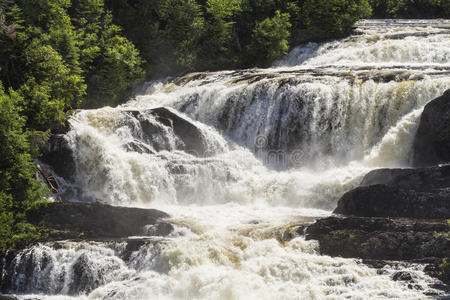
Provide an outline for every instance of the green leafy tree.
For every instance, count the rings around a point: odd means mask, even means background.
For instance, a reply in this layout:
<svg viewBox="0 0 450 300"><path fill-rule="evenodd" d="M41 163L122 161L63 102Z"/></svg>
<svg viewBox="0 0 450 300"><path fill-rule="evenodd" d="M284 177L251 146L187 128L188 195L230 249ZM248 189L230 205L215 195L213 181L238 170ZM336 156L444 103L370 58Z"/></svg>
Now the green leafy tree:
<svg viewBox="0 0 450 300"><path fill-rule="evenodd" d="M145 75L141 66L143 62L137 49L130 41L121 35L121 28L113 24L111 13L105 10L103 1L95 0L74 0L71 9L73 20L79 39L79 45L81 56L80 62L87 84L87 107L96 107L106 105L115 105L125 98L128 92L142 80Z"/></svg>
<svg viewBox="0 0 450 300"><path fill-rule="evenodd" d="M240 13L241 9L242 0L207 0L206 7L206 12L205 33L202 39L200 53L201 62L199 64L200 67L206 69L215 69L235 67L238 62L238 52L240 49L240 45L236 38L235 23L234 16Z"/></svg>
<svg viewBox="0 0 450 300"><path fill-rule="evenodd" d="M274 13L276 9L276 4L277 4L275 0L243 0L241 6L241 12L236 16L237 34L239 38L239 43L241 44L243 51L244 56L247 52L246 50L250 44L252 40L252 34L257 22L260 22L265 19L271 17ZM248 62L250 66L251 65L248 57L245 58L241 60L245 66Z"/></svg>
<svg viewBox="0 0 450 300"><path fill-rule="evenodd" d="M18 1L8 14L9 19L13 24L18 24L15 37L0 36L0 40L7 45L2 51L2 55L5 59L2 63L2 79L11 87L18 91L22 96L23 100L21 104L22 108L21 114L27 117L26 127L44 131L48 128L52 128L62 121L66 110L77 107L81 104L86 92L86 88L79 63L79 51L74 30L65 9L71 1L43 1L33 0L31 1Z"/></svg>
<svg viewBox="0 0 450 300"><path fill-rule="evenodd" d="M164 21L159 19L158 8L163 0L105 0L105 5L112 13L114 22L122 27L125 36L132 41L139 50L144 60L143 65L148 79L162 76L166 76L172 73L173 66L176 65L175 58L173 54L173 48L164 41L162 29L165 25Z"/></svg>
<svg viewBox="0 0 450 300"><path fill-rule="evenodd" d="M289 29L291 25L289 21L289 14L276 11L275 16L271 18L267 18L262 21L257 23L252 34L252 41L248 48L251 60L262 66L265 66L269 64L274 60L287 53L289 49L289 44L288 39L290 35Z"/></svg>
<svg viewBox="0 0 450 300"><path fill-rule="evenodd" d="M65 117L64 112L69 109L79 107L85 94L86 86L82 77L70 70L59 53L49 45L42 45L39 39L31 41L30 46L25 49L24 54L26 58L26 63L25 65L28 70L26 80L18 90L23 96L24 109L23 114L27 116L27 127L45 131L48 128L52 128L62 122Z"/></svg>
<svg viewBox="0 0 450 300"><path fill-rule="evenodd" d="M172 48L176 64L173 68L177 71L190 71L195 69L195 65L198 58L201 39L205 31L205 25L201 6L193 0L167 0L162 2L158 8L158 15L161 20L164 20L164 26L161 30L162 38Z"/></svg>
<svg viewBox="0 0 450 300"><path fill-rule="evenodd" d="M450 1L446 0L375 0L370 0L370 4L373 9L373 17L378 18L435 18L439 17L446 18L450 17Z"/></svg>
<svg viewBox="0 0 450 300"><path fill-rule="evenodd" d="M330 38L342 37L351 32L353 24L358 20L363 18L367 18L371 16L371 8L367 0L306 0L302 8L302 14L304 23L308 29L311 39L320 40Z"/></svg>
<svg viewBox="0 0 450 300"><path fill-rule="evenodd" d="M15 244L32 238L35 229L25 224L25 212L41 199L42 194L42 190L34 179L35 167L31 159L30 150L27 134L24 133L25 120L20 115L20 104L22 100L19 94L11 90L9 95L4 91L0 81L0 225L0 253L2 253Z"/></svg>

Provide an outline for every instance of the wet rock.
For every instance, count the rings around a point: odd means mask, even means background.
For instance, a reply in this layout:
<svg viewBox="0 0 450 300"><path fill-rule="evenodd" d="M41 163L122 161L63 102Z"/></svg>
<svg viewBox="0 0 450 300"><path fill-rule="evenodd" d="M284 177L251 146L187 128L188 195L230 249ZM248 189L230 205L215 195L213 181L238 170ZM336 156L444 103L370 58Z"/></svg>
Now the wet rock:
<svg viewBox="0 0 450 300"><path fill-rule="evenodd" d="M381 169L373 171L366 175L361 184L361 186L346 193L339 201L337 207L334 212L340 214L367 217L398 217L421 218L450 218L450 166L444 166L440 167L436 167L417 169Z"/></svg>
<svg viewBox="0 0 450 300"><path fill-rule="evenodd" d="M170 234L173 230L173 226L171 224L167 223L157 223L153 225L146 225L143 230L143 234L145 235L156 236L166 236Z"/></svg>
<svg viewBox="0 0 450 300"><path fill-rule="evenodd" d="M426 105L422 114L419 127L415 138L413 148L414 152L413 157L413 165L417 167L436 165L450 162L450 90L447 90L442 96L435 99Z"/></svg>
<svg viewBox="0 0 450 300"><path fill-rule="evenodd" d="M199 157L205 157L210 155L204 133L192 121L173 111L164 107L160 107L144 111L131 110L125 112L136 118L142 128L143 140L133 140L124 145L125 150L141 153L155 154L157 151L172 150L167 135L165 128L170 128L178 139L176 149L184 151ZM68 140L64 134L53 134L41 150L43 154L41 160L46 164L59 176L70 182L74 181L76 169L76 164L74 158L74 154ZM154 116L158 123L150 122L147 117L149 113ZM69 125L67 123L66 130L61 132L66 133Z"/></svg>
<svg viewBox="0 0 450 300"><path fill-rule="evenodd" d="M151 137L156 134L160 134L161 130L157 125L153 124L141 116L150 113L164 126L171 128L176 136L183 142L179 149L196 156L204 157L209 155L207 143L201 130L190 120L164 107L160 107L144 111L126 111L137 118L141 124L143 132L147 137ZM153 145L157 151L168 149L158 149L157 145Z"/></svg>
<svg viewBox="0 0 450 300"><path fill-rule="evenodd" d="M82 253L78 258L72 267L73 280L70 284L69 289L69 295L77 295L83 293L88 293L90 292L102 284L101 275L103 274L98 274L91 268L89 259L86 253Z"/></svg>
<svg viewBox="0 0 450 300"><path fill-rule="evenodd" d="M449 293L450 291L450 286L447 285L442 283L434 283L436 284L432 284L430 287L435 289L445 291L443 292ZM438 299L444 299L446 298L440 297L435 298ZM450 299L450 294L448 297L447 295L447 300Z"/></svg>
<svg viewBox="0 0 450 300"><path fill-rule="evenodd" d="M38 226L44 226L49 232L49 239L53 240L68 239L88 239L119 238L142 234L146 226L154 225L153 235L158 236L164 236L170 233L173 229L172 225L163 221L169 216L166 213L152 209L142 209L136 208L118 207L95 203L91 204L87 203L62 203L54 202L28 213L27 217L30 222Z"/></svg>
<svg viewBox="0 0 450 300"><path fill-rule="evenodd" d="M403 190L383 185L375 185L366 187L360 187L346 193L339 201L338 206L334 212L339 214L370 217L374 216L381 217L399 217L422 218L450 218L450 189L445 189L432 193L420 192L409 190Z"/></svg>
<svg viewBox="0 0 450 300"><path fill-rule="evenodd" d="M56 134L51 136L49 140L43 148L42 151L42 161L51 166L54 171L60 176L66 179L73 179L75 172L75 164L73 152L70 146L68 141L63 134Z"/></svg>
<svg viewBox="0 0 450 300"><path fill-rule="evenodd" d="M8 295L0 294L0 300L19 300L19 298L15 296L11 295Z"/></svg>
<svg viewBox="0 0 450 300"><path fill-rule="evenodd" d="M400 169L379 169L369 172L363 179L360 186L368 186L377 184L381 184L402 189L421 191L430 191L450 187L450 164L449 166L422 168Z"/></svg>
<svg viewBox="0 0 450 300"><path fill-rule="evenodd" d="M373 218L350 217L346 218L329 217L317 221L306 229L306 239L313 239L319 241L321 254L343 257L382 260L411 260L432 257L442 258L447 256L450 248L450 225L444 220L423 220L401 219Z"/></svg>
<svg viewBox="0 0 450 300"><path fill-rule="evenodd" d="M139 141L129 141L125 146L125 147L127 151L136 152L141 154L145 153L150 154L155 154L155 152L146 144Z"/></svg>
<svg viewBox="0 0 450 300"><path fill-rule="evenodd" d="M174 113L168 109L163 107L152 109L152 111L157 117L161 122L167 126L172 127L176 135L183 141L184 145L184 151L188 152L197 156L206 156L208 151L206 142L204 138L203 134L199 128L195 126L192 122L185 118L179 115Z"/></svg>
<svg viewBox="0 0 450 300"><path fill-rule="evenodd" d="M404 271L400 271L393 274L392 279L395 281L412 281L413 279L411 273Z"/></svg>

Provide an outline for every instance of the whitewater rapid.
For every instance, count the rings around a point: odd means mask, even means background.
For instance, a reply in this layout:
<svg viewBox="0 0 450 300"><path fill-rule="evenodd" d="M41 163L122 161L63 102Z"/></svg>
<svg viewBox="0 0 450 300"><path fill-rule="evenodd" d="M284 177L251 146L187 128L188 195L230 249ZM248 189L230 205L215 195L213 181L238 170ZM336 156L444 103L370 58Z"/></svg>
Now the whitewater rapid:
<svg viewBox="0 0 450 300"><path fill-rule="evenodd" d="M56 247L50 243L31 247L16 257L17 275L15 292L46 299L78 298L83 299L427 299L426 292L437 292L429 287L436 280L426 276L419 264L406 267L413 275L417 286L408 288L406 283L393 281L394 267L387 267L382 274L356 260L327 257L319 254L317 242L298 236L286 242L282 234L317 218L330 215L341 195L357 185L368 171L382 167L409 167L411 145L424 105L450 87L450 21L395 22L387 20L360 22L351 37L326 43L301 45L268 69L198 73L147 84L140 95L120 107L79 111L70 119L71 130L66 137L75 154L76 169L74 201L99 201L114 205L156 208L168 212L175 231L167 238L150 242L127 257L123 257L124 245L120 242L63 242ZM204 155L183 151L178 136L147 110L163 106L198 127L207 149ZM149 141L144 135L143 120L158 130ZM34 276L31 280L24 280L25 267L32 265ZM138 151L129 145L139 145L149 151ZM132 111L139 111L140 119L136 118Z"/></svg>

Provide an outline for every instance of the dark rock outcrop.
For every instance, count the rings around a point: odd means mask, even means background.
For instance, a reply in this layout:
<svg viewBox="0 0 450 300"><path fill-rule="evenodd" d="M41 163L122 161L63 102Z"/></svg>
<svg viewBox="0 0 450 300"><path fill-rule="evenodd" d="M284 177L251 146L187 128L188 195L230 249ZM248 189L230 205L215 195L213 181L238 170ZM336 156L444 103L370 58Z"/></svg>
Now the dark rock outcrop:
<svg viewBox="0 0 450 300"><path fill-rule="evenodd" d="M426 105L422 114L419 127L414 141L413 150L413 165L417 167L436 165L450 162L450 90L447 90L442 96L435 99Z"/></svg>
<svg viewBox="0 0 450 300"><path fill-rule="evenodd" d="M75 172L75 166L74 155L68 141L63 134L56 134L51 136L49 140L43 148L42 151L42 161L51 166L54 171L60 176L66 179L73 179Z"/></svg>
<svg viewBox="0 0 450 300"><path fill-rule="evenodd" d="M29 222L47 230L49 235L48 239L52 240L67 239L97 239L120 238L147 233L146 226L152 225L151 235L155 236L161 236L169 234L173 229L171 225L162 220L168 217L167 213L152 209L142 209L136 208L118 207L95 203L94 204L84 203L66 203L54 202L41 207L38 209L30 212L27 216Z"/></svg>
<svg viewBox="0 0 450 300"><path fill-rule="evenodd" d="M126 111L132 114L141 124L144 135L145 135L151 138L154 134L160 134L160 129L145 118L145 114L151 113L163 126L171 128L176 136L183 142L179 149L197 156L202 157L208 156L208 150L207 143L201 130L191 121L165 107L160 107L144 111ZM166 149L159 149L155 147L157 151ZM136 147L133 144L133 149Z"/></svg>
<svg viewBox="0 0 450 300"><path fill-rule="evenodd" d="M404 271L398 271L400 272L396 272L392 277L393 280L396 281L412 281L413 279L413 278L410 272Z"/></svg>
<svg viewBox="0 0 450 300"><path fill-rule="evenodd" d="M183 142L185 146L184 151L194 154L198 156L206 156L208 151L206 142L200 129L196 126L190 121L174 113L168 109L164 107L156 108L151 110L157 117L161 122L167 126L172 127L175 133Z"/></svg>
<svg viewBox="0 0 450 300"><path fill-rule="evenodd" d="M19 298L16 298L18 297L12 295L8 295L0 294L0 300L19 300Z"/></svg>
<svg viewBox="0 0 450 300"><path fill-rule="evenodd" d="M360 186L367 186L381 184L402 189L421 191L431 191L450 187L450 166L444 166L440 167L419 168L411 169L379 169L369 172L363 179Z"/></svg>
<svg viewBox="0 0 450 300"><path fill-rule="evenodd" d="M373 218L364 218L354 217L344 218L330 217L319 220L305 229L306 238L319 241L321 254L351 258L357 258L381 260L406 260L423 259L428 257L443 258L449 256L450 242L450 224L445 220L424 220ZM298 232L303 234L304 228L300 228Z"/></svg>
<svg viewBox="0 0 450 300"><path fill-rule="evenodd" d="M348 192L339 200L338 205L334 212L338 214L350 215L364 217L393 217L426 218L430 219L441 218L450 218L450 166L444 166L442 167L436 167L417 169L383 169L375 170L366 175L361 184L361 186Z"/></svg>

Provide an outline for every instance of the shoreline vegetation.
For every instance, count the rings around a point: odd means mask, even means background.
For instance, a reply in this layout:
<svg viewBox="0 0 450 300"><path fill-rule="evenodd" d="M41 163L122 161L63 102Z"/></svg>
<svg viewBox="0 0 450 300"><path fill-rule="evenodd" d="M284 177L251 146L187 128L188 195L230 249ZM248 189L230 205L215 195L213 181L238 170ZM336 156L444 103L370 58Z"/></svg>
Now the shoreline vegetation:
<svg viewBox="0 0 450 300"><path fill-rule="evenodd" d="M339 38L348 35L357 20L364 18L449 18L450 2L443 0L383 0L305 0L301 1L275 0L154 0L150 1L76 0L0 0L0 257L8 251L20 248L43 237L45 229L37 227L27 221L27 214L47 202L43 198L51 193L45 185L35 180L36 166L32 160L41 156L40 149L53 133L58 133L73 109L101 107L107 105L114 106L124 101L136 85L144 81L187 72L268 66L273 60L287 53L291 47L301 43Z"/></svg>

